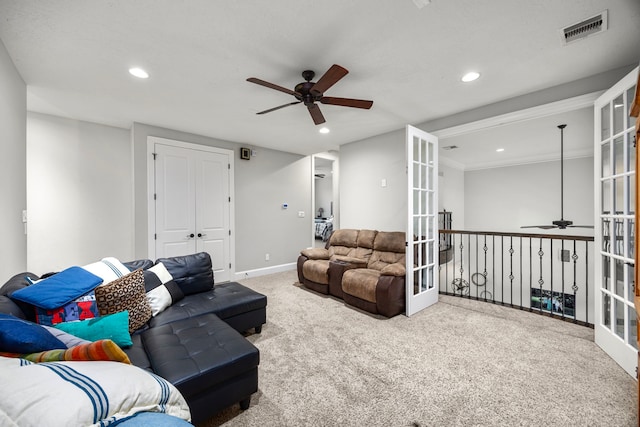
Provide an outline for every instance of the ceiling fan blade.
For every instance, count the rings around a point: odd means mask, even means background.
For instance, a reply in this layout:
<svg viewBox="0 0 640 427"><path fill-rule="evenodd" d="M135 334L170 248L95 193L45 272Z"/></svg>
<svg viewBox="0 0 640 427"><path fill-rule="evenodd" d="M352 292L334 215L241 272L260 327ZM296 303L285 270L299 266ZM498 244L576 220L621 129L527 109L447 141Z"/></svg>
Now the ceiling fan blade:
<svg viewBox="0 0 640 427"><path fill-rule="evenodd" d="M576 228L583 228L594 229L594 226L586 225L571 225L567 227Z"/></svg>
<svg viewBox="0 0 640 427"><path fill-rule="evenodd" d="M299 93L283 87L263 80L257 78L251 77L252 78L247 78L247 81L250 82L263 86L283 92L292 95L296 97L302 97Z"/></svg>
<svg viewBox="0 0 640 427"><path fill-rule="evenodd" d="M311 105L307 105L307 107L312 118L315 124L318 125L324 123L326 121L319 107L315 104L309 104Z"/></svg>
<svg viewBox="0 0 640 427"><path fill-rule="evenodd" d="M330 68L315 84L310 90L313 94L322 94L341 79L347 74L348 74L348 70L334 63Z"/></svg>
<svg viewBox="0 0 640 427"><path fill-rule="evenodd" d="M269 109L259 112L255 113L258 114L263 114L278 110L279 109L284 108L289 106L298 104L302 102L303 101L295 101L297 102L293 102L285 104Z"/></svg>
<svg viewBox="0 0 640 427"><path fill-rule="evenodd" d="M522 226L519 228L534 228L547 229L551 229L558 228L557 226L553 225L535 225L533 226Z"/></svg>
<svg viewBox="0 0 640 427"><path fill-rule="evenodd" d="M359 108L365 109L369 109L373 106L373 101L345 98L327 97L323 97L318 101L324 104L337 105L341 106Z"/></svg>

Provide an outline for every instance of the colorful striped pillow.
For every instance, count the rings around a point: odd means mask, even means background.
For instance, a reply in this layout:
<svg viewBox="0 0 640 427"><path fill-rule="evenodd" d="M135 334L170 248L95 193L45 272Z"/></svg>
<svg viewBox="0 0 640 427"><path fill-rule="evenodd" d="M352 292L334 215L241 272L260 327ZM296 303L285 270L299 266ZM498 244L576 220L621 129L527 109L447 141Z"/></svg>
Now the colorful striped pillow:
<svg viewBox="0 0 640 427"><path fill-rule="evenodd" d="M111 340L106 339L85 344L81 344L68 349L58 349L28 354L4 353L0 353L0 356L9 357L17 357L28 360L35 363L61 361L113 361L131 364L127 354Z"/></svg>

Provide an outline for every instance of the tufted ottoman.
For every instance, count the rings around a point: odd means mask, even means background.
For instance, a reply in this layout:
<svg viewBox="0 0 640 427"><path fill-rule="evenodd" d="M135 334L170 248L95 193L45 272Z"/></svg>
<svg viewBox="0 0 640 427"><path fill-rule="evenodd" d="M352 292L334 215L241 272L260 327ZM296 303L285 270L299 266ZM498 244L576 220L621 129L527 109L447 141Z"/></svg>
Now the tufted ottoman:
<svg viewBox="0 0 640 427"><path fill-rule="evenodd" d="M204 314L197 316L149 328L136 336L144 347L148 356L148 365L157 374L174 384L189 403L194 424L203 420L213 411L227 407L239 401L242 409L249 408L251 395L258 390L258 375L259 353L258 349L233 328L214 314Z"/></svg>

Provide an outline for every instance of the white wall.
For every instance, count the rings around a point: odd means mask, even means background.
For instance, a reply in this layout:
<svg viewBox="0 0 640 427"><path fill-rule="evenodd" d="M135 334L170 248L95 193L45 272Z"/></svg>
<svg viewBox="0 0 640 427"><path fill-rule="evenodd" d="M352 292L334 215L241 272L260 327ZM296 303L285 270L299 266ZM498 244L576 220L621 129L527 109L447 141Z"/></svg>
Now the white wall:
<svg viewBox="0 0 640 427"><path fill-rule="evenodd" d="M2 153L0 158L0 230L2 241L0 248L0 287L13 275L23 271L27 268L27 241L22 220L22 211L27 207L26 198L26 86L16 69L3 44L0 40L0 149Z"/></svg>
<svg viewBox="0 0 640 427"><path fill-rule="evenodd" d="M560 161L556 161L465 172L464 178L465 192L465 226L466 230L482 231L525 232L555 234L593 235L593 230L573 228L569 230L560 230L520 229L524 225L544 225L560 219ZM564 160L564 219L568 219L579 225L594 225L594 176L593 157Z"/></svg>
<svg viewBox="0 0 640 427"><path fill-rule="evenodd" d="M309 246L313 218L311 194L311 157L254 147L249 144L241 144L138 123L134 123L131 135L132 140L133 160L135 227L135 258L147 258L148 247L147 202L147 168L151 159L147 157L147 137L152 136L234 150L235 154L235 231L236 265L232 269L239 272L270 268L295 262L300 250ZM241 147L255 148L257 155L248 160L240 160L239 153ZM297 217L300 210L306 215L302 218ZM282 209L282 203L288 203L288 209ZM268 252L270 260L266 261L265 256Z"/></svg>
<svg viewBox="0 0 640 427"><path fill-rule="evenodd" d="M407 186L405 144L405 133L404 129L340 146L340 202L341 228L375 229L383 231L405 231L407 218ZM386 188L381 185L382 179L386 180Z"/></svg>
<svg viewBox="0 0 640 427"><path fill-rule="evenodd" d="M465 230L465 194L464 179L465 175L463 170L446 164L441 161L439 165L438 194L439 200L438 209L441 213L444 210L452 213L452 229L461 230Z"/></svg>
<svg viewBox="0 0 640 427"><path fill-rule="evenodd" d="M107 256L114 256L123 260L133 259L132 170L128 130L30 112L27 117L27 151L28 269L37 274L60 270L73 265L81 265L92 262Z"/></svg>

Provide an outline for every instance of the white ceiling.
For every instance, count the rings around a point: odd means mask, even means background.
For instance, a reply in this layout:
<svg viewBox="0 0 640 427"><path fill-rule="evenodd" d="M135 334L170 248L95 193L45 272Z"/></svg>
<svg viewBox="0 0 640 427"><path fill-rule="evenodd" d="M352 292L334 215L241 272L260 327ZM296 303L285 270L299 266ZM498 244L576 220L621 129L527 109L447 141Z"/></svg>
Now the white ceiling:
<svg viewBox="0 0 640 427"><path fill-rule="evenodd" d="M639 0L435 0L419 10L412 0L271 0L214 1L208 0L0 0L0 36L27 86L28 110L126 128L138 122L251 145L305 154L337 149L341 144L429 121L639 62L640 4ZM371 110L321 105L331 134L321 135L302 104L259 116L254 113L295 100L290 95L246 82L247 77L256 77L291 89L302 80L301 71L311 68L319 76L336 62L351 71L325 95L375 100ZM607 9L609 20L609 31L566 46L562 45L559 30ZM144 67L152 77L140 81L126 72L132 66ZM472 69L482 73L481 79L469 84L460 83L460 76Z"/></svg>

